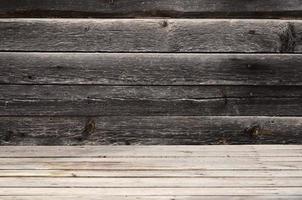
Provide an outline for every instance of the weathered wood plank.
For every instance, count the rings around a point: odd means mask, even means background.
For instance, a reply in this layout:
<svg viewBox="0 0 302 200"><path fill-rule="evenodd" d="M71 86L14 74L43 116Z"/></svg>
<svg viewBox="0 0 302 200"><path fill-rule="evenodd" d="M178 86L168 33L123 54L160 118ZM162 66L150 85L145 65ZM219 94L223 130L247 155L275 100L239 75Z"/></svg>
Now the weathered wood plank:
<svg viewBox="0 0 302 200"><path fill-rule="evenodd" d="M302 165L300 157L295 157L295 160L292 159L288 160L284 158L264 157L260 160L256 158L251 158L233 157L223 158L217 157L219 158L206 158L208 159L201 158L195 159L197 158L0 158L1 163L0 165L0 169L11 170L25 169L38 170L59 170L63 169L67 170L71 169L96 170L161 170L262 170L266 169L277 170L302 170Z"/></svg>
<svg viewBox="0 0 302 200"><path fill-rule="evenodd" d="M0 170L0 177L53 177L57 178L64 177L92 178L302 178L302 170L272 170L268 169L258 170L237 170L235 174L233 170L206 170L202 171L198 170L150 170L152 169L144 170L80 170L36 170L29 170L19 169L17 170Z"/></svg>
<svg viewBox="0 0 302 200"><path fill-rule="evenodd" d="M112 1L106 0L80 0L76 2L69 0L42 0L29 0L25 1L13 0L1 0L0 17L225 17L252 17L256 18L265 17L294 17L292 16L301 17L302 8L300 0L276 0L254 1L245 0L229 2L228 0L192 0L186 1L176 0L136 0L132 1L116 0Z"/></svg>
<svg viewBox="0 0 302 200"><path fill-rule="evenodd" d="M50 178L42 177L44 178L20 177L13 177L5 178L1 177L0 182L0 188L16 188L20 187L25 188L109 188L171 188L175 187L188 188L203 188L224 187L228 188L239 187L260 187L267 188L290 187L302 187L302 178L254 178L206 178L74 178Z"/></svg>
<svg viewBox="0 0 302 200"><path fill-rule="evenodd" d="M79 51L102 52L251 52L302 52L302 20L245 20L209 19L205 20L199 19L0 19L0 51Z"/></svg>
<svg viewBox="0 0 302 200"><path fill-rule="evenodd" d="M145 189L137 188L80 188L66 188L62 189L50 188L0 188L0 194L4 196L13 196L11 195L19 196L54 196L87 195L111 195L113 194L117 196L120 195L127 195L131 196L135 195L142 196L166 196L173 195L177 196L182 195L193 195L191 196L200 195L208 195L217 196L222 195L227 196L248 195L246 196L263 195L263 196L270 195L291 195L302 196L302 192L301 187L293 187L271 188L242 188L237 188L143 188Z"/></svg>
<svg viewBox="0 0 302 200"><path fill-rule="evenodd" d="M292 54L158 54L150 53L146 54L136 53L131 54L125 53L40 53L22 53L10 52L8 53L0 53L0 83L11 84L87 84L120 85L216 85L221 85L225 84L232 85L302 85L302 55Z"/></svg>
<svg viewBox="0 0 302 200"><path fill-rule="evenodd" d="M110 117L11 117L1 117L0 121L1 145L76 145L91 144L95 145L100 144L170 144L249 144L281 144L285 143L292 144L301 144L302 119L295 117L222 117L164 116L145 117L141 116L114 116Z"/></svg>
<svg viewBox="0 0 302 200"><path fill-rule="evenodd" d="M287 195L295 198L301 196L302 159L300 155L288 157L280 156L266 156L216 157L203 156L195 157L167 157L161 156L152 158L154 146L142 147L129 146L109 147L101 146L98 151L106 150L105 152L113 150L112 153L124 151L136 154L141 148L146 157L90 157L90 153L95 151L97 147L90 149L84 146L81 153L87 152L87 157L36 157L32 158L26 157L12 157L0 158L0 196L13 196L22 198L23 196L50 197L58 198L69 197L88 199L93 196L99 199L111 197L118 198L122 196L142 198L146 196L150 197L171 196L176 199L187 199L187 194L199 199L205 196L209 198L229 197L236 198L250 197L256 199L261 196L274 199L273 195L284 199ZM190 151L195 152L199 150L201 155L206 155L210 152L218 152L229 147L229 151L239 152L245 146L197 146L179 146L179 151ZM301 150L301 146L268 146L254 146L250 145L243 151L253 153L275 152L277 150L283 150L288 153ZM158 153L178 148L176 146L159 146ZM67 153L80 147L65 147L61 150L61 154ZM19 154L26 147L13 147L11 151ZM41 147L49 150L49 155L58 150L58 147ZM24 151L28 153L33 152L33 146ZM1 149L7 149L10 147L1 147ZM42 150L37 148L38 152Z"/></svg>
<svg viewBox="0 0 302 200"><path fill-rule="evenodd" d="M183 87L147 86L79 86L45 85L41 86L31 85L0 85L0 115L5 116L13 115L16 116L41 115L54 116L89 116L146 115L159 116L166 115L177 116L175 115L190 116L194 115L203 116L213 115L222 116L226 115L255 116L259 115L268 116L301 116L302 112L302 108L301 87L282 86L278 87L266 86L268 87L254 86L207 86Z"/></svg>
<svg viewBox="0 0 302 200"><path fill-rule="evenodd" d="M181 158L0 158L0 169L11 170L25 169L38 170L56 170L67 169L75 170L73 169L94 170L263 170L267 169L274 170L302 170L302 163L300 158L298 157L287 159L284 157L280 158L270 157L262 157L261 159L248 157L249 158L239 157L231 157L223 158L219 157L215 158L211 157L201 158L188 158L185 157Z"/></svg>
<svg viewBox="0 0 302 200"><path fill-rule="evenodd" d="M172 146L174 145L164 146L160 145L152 146L133 146L130 151L128 146L119 145L121 146L68 146L70 147L62 146L0 146L0 157L3 158L7 157L12 158L19 158L50 157L54 158L58 157L71 157L75 158L84 157L104 157L108 158L129 157L135 158L144 157L296 157L302 155L302 145L273 145L275 146L267 145L261 145L257 146L253 145L235 145L227 146L223 145L217 146L213 149L212 145L198 145L194 146L182 145ZM291 123L289 119L287 123ZM271 118L272 121L275 118Z"/></svg>
<svg viewBox="0 0 302 200"><path fill-rule="evenodd" d="M109 196L111 195L103 196L98 195L86 196L88 195L82 196L78 196L80 195L74 196L45 196L41 195L43 196L1 196L1 200L42 200L40 199L48 200L83 200L81 199L90 200L109 200L107 199L114 200L169 200L173 199L182 200L201 200L199 199L208 200L243 200L241 199L248 200L300 200L302 196L290 195L291 196L278 195L272 196L274 195L266 195L264 196L258 195L259 196L253 195L248 196L244 195L228 196L224 195L208 196L203 195L201 196L195 195L197 196L157 196L159 195L153 196Z"/></svg>

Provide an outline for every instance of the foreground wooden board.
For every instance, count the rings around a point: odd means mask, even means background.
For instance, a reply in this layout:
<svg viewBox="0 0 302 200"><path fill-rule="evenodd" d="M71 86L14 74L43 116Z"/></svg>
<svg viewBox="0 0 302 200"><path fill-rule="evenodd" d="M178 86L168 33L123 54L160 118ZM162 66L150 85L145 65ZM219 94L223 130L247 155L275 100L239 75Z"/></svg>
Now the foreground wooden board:
<svg viewBox="0 0 302 200"><path fill-rule="evenodd" d="M302 166L301 159L298 157L292 157L288 159L284 157L280 158L274 158L264 157L260 159L256 157L248 158L235 158L231 157L225 158L218 158L142 158L21 158L0 158L1 163L0 168L2 170L34 169L37 170L72 170L76 169L87 170L121 170L125 169L134 170L184 170L221 170L225 169L230 170L264 170L268 169L279 170L301 170Z"/></svg>
<svg viewBox="0 0 302 200"><path fill-rule="evenodd" d="M208 157L282 157L296 157L302 154L302 145L259 145L233 145L229 146L223 145L213 147L208 145L197 146L189 146L190 148L188 151L188 145L166 146L159 145L155 146L132 146L131 150L128 146L68 146L70 147L62 146L51 147L45 146L1 146L0 150L0 158L41 158L45 157L52 158L62 158L69 157L78 158L83 157L100 158L104 157L109 158L119 158L128 157L134 158L147 157L151 158L174 157L199 157L203 158Z"/></svg>
<svg viewBox="0 0 302 200"><path fill-rule="evenodd" d="M20 199L28 200L28 197L47 199L61 199L65 198L84 199L123 199L127 200L138 199L167 199L193 200L202 199L288 199L302 199L302 184L301 145L294 145L275 145L257 146L249 145L246 146L130 146L56 147L48 147L44 146L38 147L35 152L35 147L0 147L0 152L6 153L7 157L0 158L0 197L5 200ZM249 156L227 156L223 157L213 156L208 156L209 152L222 153L243 152ZM102 153L124 155L119 157L97 157L95 153ZM277 156L276 151L282 151L288 155L293 156ZM200 156L190 157L186 156L184 152L190 152ZM80 152L79 157L71 156L71 151ZM58 157L52 157L56 150L60 152ZM137 154L145 155L137 158ZM159 155L154 157L155 151ZM272 152L271 156L266 155Z"/></svg>
<svg viewBox="0 0 302 200"><path fill-rule="evenodd" d="M68 187L77 188L98 188L123 187L148 188L146 187L155 188L175 188L179 187L181 182L181 187L186 188L200 188L223 187L241 187L243 184L247 187L277 187L275 186L284 187L302 187L302 178L280 178L282 177L271 179L273 178L241 178L237 177L233 178L218 178L220 177L212 178L157 178L159 177L153 178L97 178L93 177L85 178L76 178L64 177L60 178L48 177L40 177L36 178L30 177L1 177L0 182L0 188L4 187L11 188L25 187L46 188L64 188Z"/></svg>
<svg viewBox="0 0 302 200"><path fill-rule="evenodd" d="M167 53L163 54L159 53L33 53L11 52L2 52L0 55L0 83L11 84L91 84L114 85L302 85L302 55L298 54L190 54L186 53L180 54Z"/></svg>
<svg viewBox="0 0 302 200"><path fill-rule="evenodd" d="M253 171L249 170L236 170L235 174L233 170L171 170L153 170L149 169L145 170L112 170L85 170L81 169L65 170L64 169L58 170L40 170L20 169L15 170L0 170L0 178L8 177L6 178L15 177L40 177L58 178L65 177L70 178L74 177L83 178L230 178L234 179L241 178L257 178L261 179L274 178L276 179L281 178L302 178L302 170L257 170Z"/></svg>
<svg viewBox="0 0 302 200"><path fill-rule="evenodd" d="M203 196L198 195L194 196L134 196L136 195L128 196L109 196L111 195L103 196L98 195L86 196L82 196L78 195L76 196L72 196L68 195L70 196L1 196L1 199L6 200L39 200L43 199L48 200L84 200L82 199L89 200L169 200L173 199L178 200L201 200L199 199L208 200L262 200L300 200L302 196L280 196L282 195L274 196L256 196L258 195L248 196L244 195L240 196L228 196L224 195L220 196L217 195L213 196L209 196L201 195Z"/></svg>
<svg viewBox="0 0 302 200"><path fill-rule="evenodd" d="M273 53L280 52L284 53L289 52L302 52L302 20L246 20L234 19L230 20L226 19L0 19L0 51L65 51L114 52L224 52L251 52Z"/></svg>
<svg viewBox="0 0 302 200"><path fill-rule="evenodd" d="M183 87L173 86L175 87L155 86L151 87L145 86L135 86L131 87L119 86L85 86L45 85L41 86L33 85L0 85L0 115L5 116L94 116L184 116L274 116L301 116L302 110L301 87L290 87L282 86L278 87L230 86L201 86Z"/></svg>
<svg viewBox="0 0 302 200"><path fill-rule="evenodd" d="M189 0L185 1L177 0L136 0L129 2L122 0L116 0L112 1L104 0L78 0L76 3L70 0L62 0L53 2L53 0L29 0L25 1L9 0L1 0L0 17L250 17L254 18L265 17L280 17L301 16L302 7L300 0L286 0L288 1L278 0L252 1L246 0L230 2L227 0Z"/></svg>
<svg viewBox="0 0 302 200"><path fill-rule="evenodd" d="M0 188L0 193L4 196L37 196L67 196L72 194L75 195L83 195L87 194L92 195L98 195L102 194L104 196L112 195L113 194L119 196L129 196L170 196L172 195L177 196L186 196L190 195L194 196L203 195L210 196L208 195L217 196L236 196L245 195L249 196L260 195L266 196L267 195L277 195L275 194L292 196L293 195L302 196L301 187L285 187L263 188L256 188L248 187L244 188L240 187L226 188L222 188L216 187L218 188L63 188L22 188Z"/></svg>
<svg viewBox="0 0 302 200"><path fill-rule="evenodd" d="M91 144L95 145L99 144L143 144L147 145L154 144L172 144L176 145L185 144L251 144L255 143L264 144L284 143L301 144L302 119L299 117L257 117L199 116L123 116L97 117L47 117L0 117L0 130L1 134L0 139L2 145L76 145ZM86 155L87 150L74 149L67 155ZM102 156L114 156L112 149L109 153L104 150L98 153ZM118 152L117 156L131 155L132 151L126 153L124 149ZM286 151L278 150L273 151L278 155L287 155ZM51 156L56 156L60 155L60 147ZM138 156L144 156L141 149L137 148ZM8 155L18 157L20 154L8 152ZM2 150L0 153L1 157L6 155L7 151ZM99 155L97 152L89 154L91 156ZM191 152L179 154L189 156ZM240 148L240 151L246 153L245 148ZM217 153L206 154L209 155L218 155ZM297 154L302 150L295 150ZM31 155L38 155L31 151ZM169 155L167 151L164 148L164 152ZM236 156L241 154L236 151ZM45 152L43 149L38 152ZM78 154L73 154L74 150ZM177 154L172 152L173 156ZM229 152L224 149L220 153L223 151ZM227 155L223 153L219 155ZM121 151L125 153L120 154Z"/></svg>

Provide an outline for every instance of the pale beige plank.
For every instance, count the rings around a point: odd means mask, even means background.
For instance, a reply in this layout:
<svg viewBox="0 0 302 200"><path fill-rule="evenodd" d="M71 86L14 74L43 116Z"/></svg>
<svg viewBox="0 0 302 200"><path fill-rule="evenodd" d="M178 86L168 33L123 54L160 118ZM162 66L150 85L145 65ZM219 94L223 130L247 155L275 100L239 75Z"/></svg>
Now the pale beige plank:
<svg viewBox="0 0 302 200"><path fill-rule="evenodd" d="M94 196L89 196L85 195L87 196L1 196L1 200L42 200L40 199L47 200L84 200L82 199L89 200L202 200L256 200L301 200L302 196L283 196L279 195L273 196L224 196L226 195L220 196L104 196L100 195Z"/></svg>
<svg viewBox="0 0 302 200"><path fill-rule="evenodd" d="M215 158L214 157L198 158L188 158L184 157L180 158L143 158L0 158L0 169L104 169L102 170L122 169L133 170L137 169L144 170L150 169L165 170L181 170L186 169L203 170L234 169L232 170L241 169L296 169L302 169L302 162L296 162L302 159L296 156L297 161L286 161L287 157L272 159L275 157L265 157L261 160L255 157L245 158L247 157L229 157L223 158L219 157ZM263 160L266 158L273 158L269 160Z"/></svg>
<svg viewBox="0 0 302 200"><path fill-rule="evenodd" d="M20 196L39 196L43 195L45 196L84 195L114 195L130 195L128 196L137 195L141 196L160 195L183 195L181 196L193 195L252 195L302 195L302 187L283 187L281 188L80 188L66 188L62 189L50 188L0 188L0 194L3 196L13 196L11 195Z"/></svg>
<svg viewBox="0 0 302 200"><path fill-rule="evenodd" d="M54 196L59 199L64 197L88 199L94 196L106 199L114 199L112 195L121 200L125 196L132 197L138 200L153 196L163 196L157 199L168 197L172 199L188 199L195 198L203 199L203 195L210 199L234 199L237 195L237 199L266 199L289 199L288 196L298 199L302 196L302 165L301 146L256 146L207 146L203 147L197 146L172 146L168 147L158 146L160 148L143 146L139 147L131 146L93 148L85 147L81 148L75 147L43 147L39 149L22 147L3 148L9 156L11 151L16 157L0 157L0 195L7 196L8 200L12 200L13 196L21 199L25 196L50 197ZM71 153L79 152L78 158ZM72 169L70 170L54 170L56 169ZM70 153L64 156L65 151ZM231 156L226 153L232 154L236 156ZM56 151L60 154L55 155Z"/></svg>
<svg viewBox="0 0 302 200"><path fill-rule="evenodd" d="M302 145L243 145L229 145L209 146L207 145L197 146L189 145L185 146L110 146L50 146L0 146L0 157L171 157L205 157L212 156L216 157L235 156L255 156L259 157L266 156L287 156L285 157L294 156L300 156L302 153Z"/></svg>
<svg viewBox="0 0 302 200"><path fill-rule="evenodd" d="M6 188L12 187L19 188L45 188L64 188L68 187L101 188L162 188L195 188L228 187L226 188L239 187L302 187L302 178L237 178L239 177L233 178L162 178L92 178L31 178L19 177L17 178L0 178L0 188Z"/></svg>
<svg viewBox="0 0 302 200"><path fill-rule="evenodd" d="M186 178L184 177L193 178L220 178L222 177L229 178L282 178L290 177L295 178L302 178L302 170L240 170L236 170L236 174L233 170L167 170L153 170L147 169L149 170L0 170L0 177L90 177L109 178L151 178Z"/></svg>

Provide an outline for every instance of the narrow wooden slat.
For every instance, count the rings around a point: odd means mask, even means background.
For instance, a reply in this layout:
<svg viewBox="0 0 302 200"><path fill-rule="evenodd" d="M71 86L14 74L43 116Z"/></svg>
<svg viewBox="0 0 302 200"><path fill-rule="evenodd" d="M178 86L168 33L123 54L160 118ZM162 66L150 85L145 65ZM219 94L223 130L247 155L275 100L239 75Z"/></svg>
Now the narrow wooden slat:
<svg viewBox="0 0 302 200"><path fill-rule="evenodd" d="M241 195L249 195L247 196L262 195L264 196L269 195L274 195L278 194L282 196L283 195L291 195L302 196L301 187L283 187L281 188L143 188L145 189L139 188L80 188L66 188L62 189L50 188L0 188L0 194L3 196L13 196L11 195L20 196L42 196L40 195L49 196L57 196L80 195L101 195L127 195L131 196L135 195L142 196L148 196L152 195L161 196L169 196L173 195L177 196L182 195L193 195L191 196L200 195L210 195L214 196L223 195L227 196L234 195L234 196Z"/></svg>
<svg viewBox="0 0 302 200"><path fill-rule="evenodd" d="M54 177L58 178L62 177L77 178L302 178L302 170L272 170L268 169L258 170L236 170L235 174L233 170L225 170L227 169L219 170L153 170L149 169L145 170L75 170L77 169L71 170L31 170L19 169L17 170L0 170L0 177Z"/></svg>
<svg viewBox="0 0 302 200"><path fill-rule="evenodd" d="M283 170L302 170L302 163L298 156L295 160L287 160L284 158L269 159L264 156L261 160L256 158L234 158L230 157L226 158L216 157L218 158L207 158L209 159L202 158L196 159L198 158L0 158L0 169L43 169L47 170L52 169L56 170L61 169L74 169L117 170L146 170L150 169L155 170L224 170L262 170L266 169Z"/></svg>
<svg viewBox="0 0 302 200"><path fill-rule="evenodd" d="M164 146L160 145L152 146L133 146L130 151L128 146L119 145L119 146L60 146L0 146L0 157L3 158L7 157L10 158L29 158L50 157L52 158L69 157L77 158L82 157L104 157L108 158L129 157L133 158L146 157L158 158L165 157L219 157L278 157L296 157L301 155L302 151L302 145L289 145L291 146L283 145L261 145L257 146L251 145L236 145L226 146L224 145L216 146L214 150L211 145L194 146L190 145Z"/></svg>
<svg viewBox="0 0 302 200"><path fill-rule="evenodd" d="M111 188L174 188L210 188L223 187L227 188L240 187L260 187L267 188L290 187L301 187L302 183L302 178L237 178L239 177L233 178L44 178L35 178L15 177L5 178L1 177L0 182L0 188L20 188L18 187L27 188Z"/></svg>
<svg viewBox="0 0 302 200"><path fill-rule="evenodd" d="M11 0L2 0L1 2L0 17L251 17L255 18L264 17L291 17L295 16L300 17L302 8L300 0L286 0L288 1L278 0L252 1L246 0L230 2L226 0L190 0L186 1L176 0L137 0L129 2L121 0L116 0L112 1L106 0L78 0L76 3L70 0L62 0L58 1L48 0L29 0L25 1Z"/></svg>
<svg viewBox="0 0 302 200"><path fill-rule="evenodd" d="M186 116L191 115L206 116L213 115L222 116L226 115L233 116L255 116L259 115L266 116L301 116L302 110L301 87L258 87L228 86L164 87L126 87L122 86L116 87L112 86L108 87L104 86L56 86L50 85L46 86L26 85L0 85L0 115L5 116L13 115L18 116L38 115L57 116L109 116L150 115L155 116L169 115L174 116L179 115Z"/></svg>
<svg viewBox="0 0 302 200"><path fill-rule="evenodd" d="M173 199L182 200L201 200L199 199L208 200L220 200L224 199L231 200L243 200L241 199L250 200L277 200L275 199L282 200L300 200L302 196L291 196L293 195L287 196L282 195L268 196L254 196L256 195L250 196L245 196L247 195L239 196L224 196L226 195L218 196L219 195L213 196L159 196L109 196L111 195L103 196L97 195L97 197L95 196L82 196L76 195L78 196L1 196L1 199L6 200L39 200L43 199L48 200L81 200L85 198L85 200L109 200L107 199L114 200L169 200Z"/></svg>
<svg viewBox="0 0 302 200"><path fill-rule="evenodd" d="M0 51L79 51L102 52L251 52L302 52L302 46L301 38L302 33L302 25L301 20L242 20L238 19L234 20L220 19L207 20L195 19L0 19Z"/></svg>
<svg viewBox="0 0 302 200"><path fill-rule="evenodd" d="M120 85L230 85L302 85L302 55L288 54L180 54L132 53L134 54L122 53L30 53L2 52L0 55L0 83L11 84L87 84Z"/></svg>
<svg viewBox="0 0 302 200"><path fill-rule="evenodd" d="M258 195L259 196L254 195L246 196L247 195L229 196L224 195L218 196L219 195L213 196L204 196L206 195L198 196L157 196L159 195L153 196L109 196L111 195L103 196L98 195L86 196L78 196L80 195L74 196L55 196L51 195L53 196L1 196L1 200L42 200L40 199L49 200L83 200L81 199L90 200L109 200L107 199L114 200L169 200L173 199L182 200L201 200L199 199L208 200L220 200L224 199L231 200L243 200L241 199L248 200L277 200L275 199L282 200L300 200L302 196L297 196L289 195L291 196L277 195L264 196Z"/></svg>
<svg viewBox="0 0 302 200"><path fill-rule="evenodd" d="M68 145L91 144L95 145L100 144L169 144L248 144L256 143L269 144L284 143L301 144L302 119L298 117L228 117L168 116L156 116L152 117L134 116L114 116L110 117L10 117L0 117L1 145ZM102 151L101 156L111 156L106 152ZM1 150L1 156L5 155L7 151ZM71 151L65 156L75 155ZM51 156L57 155L60 148ZM240 148L240 151L245 152L244 148ZM129 153L120 155L131 155L131 151ZM37 153L29 152L33 156ZM230 151L223 149L227 153ZM296 152L291 152L294 156ZM283 155L279 149L280 155ZM139 155L145 155L140 152ZM85 154L85 149L82 154Z"/></svg>

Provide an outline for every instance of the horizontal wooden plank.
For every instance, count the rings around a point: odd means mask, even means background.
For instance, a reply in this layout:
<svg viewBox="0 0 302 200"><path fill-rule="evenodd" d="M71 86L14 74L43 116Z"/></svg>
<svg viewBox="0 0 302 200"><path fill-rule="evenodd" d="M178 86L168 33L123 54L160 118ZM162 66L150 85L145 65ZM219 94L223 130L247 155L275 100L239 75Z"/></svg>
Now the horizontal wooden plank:
<svg viewBox="0 0 302 200"><path fill-rule="evenodd" d="M301 87L281 87L229 86L202 86L188 87L184 86L180 87L150 86L109 86L64 86L45 85L41 86L31 85L0 85L0 115L5 116L13 115L14 116L40 116L44 115L51 116L113 116L119 115L126 116L142 115L163 116L161 115L204 116L213 115L222 116L226 115L233 116L255 116L259 115L268 116L301 116L302 112L302 108Z"/></svg>
<svg viewBox="0 0 302 200"><path fill-rule="evenodd" d="M36 148L36 152L47 153L51 156L56 150L63 154L82 148L82 153L87 152L86 156L80 157L10 157L0 158L0 196L13 196L22 198L24 196L37 196L61 198L65 196L86 199L94 196L100 199L113 195L115 199L122 196L142 198L154 196L174 196L171 198L186 199L188 195L203 199L202 196L211 197L236 197L241 198L246 197L257 198L261 196L272 198L272 196L285 198L287 195L293 197L302 196L301 190L302 172L302 159L301 155L287 157L281 156L265 156L217 157L205 156L210 152L222 152L225 148L232 152L240 152L240 148L245 152L262 154L279 150L289 153L301 150L301 146L295 145L273 145L257 146L253 145L243 146L158 146L157 153L168 151L157 157L153 157L152 149L157 149L153 146L112 146L87 147L44 147ZM100 151L115 153L119 152L123 154L131 153L135 155L138 151L147 157L91 157L90 154ZM185 152L199 152L200 157L189 157L184 155L180 157L164 157L171 152L179 147L177 154ZM26 147L11 147L9 155L19 154ZM34 146L24 150L24 154L34 152ZM8 150L10 147L1 147L1 150ZM47 151L42 152L42 148Z"/></svg>
<svg viewBox="0 0 302 200"><path fill-rule="evenodd" d="M232 2L232 3L226 0L192 0L186 1L174 0L137 0L129 2L121 0L107 1L109 0L88 0L90 1L80 0L76 2L76 3L70 0L62 0L54 2L50 0L29 0L25 1L11 0L2 0L1 2L0 17L225 17L252 17L256 18L263 17L301 17L302 6L300 0L289 0L285 1L281 0L251 1L245 0Z"/></svg>
<svg viewBox="0 0 302 200"><path fill-rule="evenodd" d="M78 170L44 170L29 170L19 169L17 170L0 170L0 177L51 177L58 178L62 177L93 178L235 178L233 179L240 178L302 178L302 170L272 170L268 169L258 170L236 170L235 174L233 170L206 170L202 171L198 170L153 170L149 169L145 170L82 170L84 169Z"/></svg>
<svg viewBox="0 0 302 200"><path fill-rule="evenodd" d="M52 158L69 157L77 158L82 157L104 157L108 158L129 157L133 158L146 157L213 157L296 157L302 154L302 145L261 145L257 146L253 145L221 145L214 148L210 145L198 145L194 146L182 145L172 146L174 145L164 146L160 145L152 146L133 146L130 151L128 146L118 145L120 146L41 146L0 146L0 157L3 158L7 157L12 158L29 158L50 157Z"/></svg>
<svg viewBox="0 0 302 200"><path fill-rule="evenodd" d="M266 196L267 195L293 195L302 196L301 187L293 187L271 188L237 188L143 188L145 189L137 188L80 188L66 188L62 189L50 188L0 188L0 194L4 196L13 196L11 195L20 196L57 196L80 195L101 195L127 195L131 196L135 195L142 196L149 196L151 195L156 196L161 195L166 196L173 195L177 196L181 195L210 195L215 196L222 195L226 196L235 195L245 195L249 196L260 195Z"/></svg>
<svg viewBox="0 0 302 200"><path fill-rule="evenodd" d="M109 144L158 144L227 144L281 144L285 143L290 144L301 144L302 119L298 117L227 117L169 116L156 116L152 117L140 116L114 116L110 117L10 117L0 117L1 145L81 145L86 144L90 145ZM8 151L2 150L1 158ZM100 156L111 156L103 152ZM283 155L282 150L274 150ZM296 150L292 154L299 153L300 150ZM54 152L51 156L57 155L58 152ZM65 156L76 155L71 153ZM81 155L79 149L77 155ZM36 154L29 152L33 156ZM141 153L137 155L145 155ZM209 153L208 155L214 155Z"/></svg>
<svg viewBox="0 0 302 200"><path fill-rule="evenodd" d="M246 20L234 19L230 20L224 19L0 19L0 51L69 51L110 52L251 52L302 52L302 20Z"/></svg>
<svg viewBox="0 0 302 200"><path fill-rule="evenodd" d="M260 187L267 188L290 187L301 187L302 183L302 178L237 178L168 178L74 178L35 178L15 177L5 178L1 177L0 182L0 188L20 188L18 187L27 188L174 188L211 188L222 187L226 188L241 187Z"/></svg>
<svg viewBox="0 0 302 200"><path fill-rule="evenodd" d="M185 54L163 54L149 53L147 54L141 53L34 53L2 52L0 55L0 83L5 84L92 84L115 85L227 85L302 85L302 55L296 54Z"/></svg>
<svg viewBox="0 0 302 200"><path fill-rule="evenodd" d="M300 158L296 157L288 159L284 157L280 158L270 157L262 157L261 159L255 158L231 157L223 158L219 157L213 158L214 157L198 158L189 158L183 157L185 158L0 158L0 169L19 170L17 169L46 170L74 169L105 170L263 170L267 169L280 170L302 170L302 163Z"/></svg>
<svg viewBox="0 0 302 200"><path fill-rule="evenodd" d="M241 199L250 200L277 200L275 199L282 200L300 200L302 196L288 195L290 196L278 195L264 195L266 196L257 195L259 196L253 195L248 196L244 195L228 196L224 195L208 196L203 195L201 196L196 195L194 196L160 196L156 195L152 196L112 196L108 195L104 196L98 195L86 196L88 195L82 196L78 196L80 195L74 196L45 196L41 195L43 196L1 196L1 200L42 200L40 199L48 200L83 200L81 199L90 200L109 200L107 199L114 200L169 200L173 199L182 200L201 200L199 199L208 200L223 200L221 199L230 200L243 200Z"/></svg>

